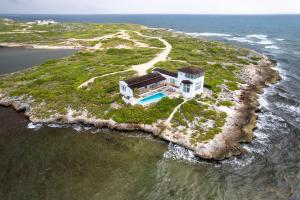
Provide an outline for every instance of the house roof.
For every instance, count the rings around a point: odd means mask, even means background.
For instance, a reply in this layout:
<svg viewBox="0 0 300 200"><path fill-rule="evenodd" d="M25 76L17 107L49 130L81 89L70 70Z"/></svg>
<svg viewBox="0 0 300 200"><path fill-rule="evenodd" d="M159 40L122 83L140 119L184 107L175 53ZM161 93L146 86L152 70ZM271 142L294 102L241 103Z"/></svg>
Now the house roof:
<svg viewBox="0 0 300 200"><path fill-rule="evenodd" d="M142 76L136 77L126 80L125 81L131 89L144 87L145 86L165 80L167 79L161 75L157 73L152 73Z"/></svg>
<svg viewBox="0 0 300 200"><path fill-rule="evenodd" d="M175 78L179 77L178 76L178 73L173 72L169 71L159 68L156 68L152 71L157 72L170 76L171 76Z"/></svg>
<svg viewBox="0 0 300 200"><path fill-rule="evenodd" d="M203 68L189 67L182 67L184 68L179 68L178 71L183 72L189 74L194 74L192 75L201 74L205 71Z"/></svg>
<svg viewBox="0 0 300 200"><path fill-rule="evenodd" d="M187 80L182 80L182 83L185 84L193 84L191 81Z"/></svg>

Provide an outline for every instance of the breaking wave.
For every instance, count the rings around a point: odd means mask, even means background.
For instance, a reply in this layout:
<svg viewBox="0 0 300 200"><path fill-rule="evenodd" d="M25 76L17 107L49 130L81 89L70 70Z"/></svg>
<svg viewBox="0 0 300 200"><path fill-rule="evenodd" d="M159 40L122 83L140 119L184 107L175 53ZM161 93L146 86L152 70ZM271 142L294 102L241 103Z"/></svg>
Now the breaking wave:
<svg viewBox="0 0 300 200"><path fill-rule="evenodd" d="M235 41L243 43L248 43L253 44L254 42L244 37L233 37L229 38L225 38L230 41Z"/></svg>
<svg viewBox="0 0 300 200"><path fill-rule="evenodd" d="M234 41L242 43L247 43L252 45L256 44L261 45L266 45L265 47L266 49L270 49L279 50L280 48L274 44L274 43L267 35L259 34L252 34L241 36L243 35L234 35L223 33L215 33L205 32L201 33L195 32L178 32L176 33L181 33L194 37L201 37L199 36L207 37L220 37L226 40L230 41ZM281 41L285 40L284 39L278 38L274 40Z"/></svg>
<svg viewBox="0 0 300 200"><path fill-rule="evenodd" d="M268 36L267 35L259 34L252 34L245 36L248 38L255 38L261 40L265 40Z"/></svg>
<svg viewBox="0 0 300 200"><path fill-rule="evenodd" d="M198 161L196 157L193 153L193 152L183 147L173 143L169 143L168 147L168 151L166 151L163 155L164 158L168 158L176 160L189 161L187 162L197 163Z"/></svg>
<svg viewBox="0 0 300 200"><path fill-rule="evenodd" d="M198 32L190 32L174 31L172 28L171 32L172 31L176 33L179 33L187 35L194 37L201 37L199 36L208 37L230 37L233 35L229 34L222 33L218 33L202 32L204 33Z"/></svg>
<svg viewBox="0 0 300 200"><path fill-rule="evenodd" d="M44 125L40 123L36 123L30 122L27 126L28 129L40 130L39 129Z"/></svg>
<svg viewBox="0 0 300 200"><path fill-rule="evenodd" d="M203 32L205 33L188 33L188 35L200 36L213 37L229 37L233 36L229 34L215 33Z"/></svg>
<svg viewBox="0 0 300 200"><path fill-rule="evenodd" d="M249 156L248 156L244 158L232 157L232 158L221 161L222 164L228 165L235 169L240 169L249 165L254 161L255 157L256 156L251 155Z"/></svg>
<svg viewBox="0 0 300 200"><path fill-rule="evenodd" d="M273 49L277 50L281 49L277 46L275 45L271 45L269 46L265 46L266 49Z"/></svg>

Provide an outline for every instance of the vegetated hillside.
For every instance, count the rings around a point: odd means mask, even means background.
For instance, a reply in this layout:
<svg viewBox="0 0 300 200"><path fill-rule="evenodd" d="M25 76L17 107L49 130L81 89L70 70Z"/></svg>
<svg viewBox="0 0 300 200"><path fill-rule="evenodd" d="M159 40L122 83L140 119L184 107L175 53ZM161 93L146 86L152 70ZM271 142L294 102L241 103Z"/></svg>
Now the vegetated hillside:
<svg viewBox="0 0 300 200"><path fill-rule="evenodd" d="M227 116L225 107L229 108L238 102L236 90L245 82L239 76L240 70L247 65L258 64L261 56L249 50L220 43L202 40L160 29L149 29L140 25L124 24L97 24L61 23L53 25L29 25L19 22L9 22L0 20L0 42L10 42L53 45L74 45L74 41L85 47L92 47L99 45L97 49L82 50L67 58L55 60L50 60L41 65L16 73L0 76L0 91L2 98L10 96L29 104L31 113L35 118L46 119L57 113L63 115L80 115L102 119L111 119L120 123L135 123L152 124L162 120L167 119L176 106L183 102L182 98L174 99L166 98L156 104L146 108L139 106L129 106L124 104L119 93L118 81L136 76L136 71L130 71L132 65L145 63L151 60L165 47L159 40L146 38L138 35L135 31L139 32L145 35L162 37L173 46L172 50L167 61L159 63L155 66L174 71L181 66L190 66L206 68L205 84L206 90L205 97L198 97L185 103L175 115L172 121L172 128L188 135L192 144L210 140L221 131ZM84 88L78 88L79 85L93 77L107 74L114 72L121 72L99 79ZM117 34L116 36L97 40L88 40L92 38L102 37L109 34Z"/></svg>

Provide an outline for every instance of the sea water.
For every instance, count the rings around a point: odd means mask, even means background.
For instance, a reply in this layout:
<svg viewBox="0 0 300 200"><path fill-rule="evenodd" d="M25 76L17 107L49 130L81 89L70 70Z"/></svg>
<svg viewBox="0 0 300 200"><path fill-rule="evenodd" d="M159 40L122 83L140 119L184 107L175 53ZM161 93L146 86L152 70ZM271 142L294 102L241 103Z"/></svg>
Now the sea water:
<svg viewBox="0 0 300 200"><path fill-rule="evenodd" d="M31 199L72 199L183 199L300 199L300 109L300 15L245 16L199 15L66 15L8 15L7 17L23 21L42 19L51 19L62 22L136 23L154 27L166 28L172 31L210 40L216 40L253 49L269 56L278 62L277 68L284 80L265 89L263 94L259 96L259 100L261 111L258 115L256 137L252 142L242 146L247 150L243 155L218 162L209 162L198 159L189 151L177 145L167 144L146 134L137 132L133 134L103 130L86 130L82 128L46 126L35 128L24 118L10 109L0 108L1 127L0 132L0 197L18 199L27 197ZM6 69L0 60L2 72ZM28 123L31 129L27 128Z"/></svg>

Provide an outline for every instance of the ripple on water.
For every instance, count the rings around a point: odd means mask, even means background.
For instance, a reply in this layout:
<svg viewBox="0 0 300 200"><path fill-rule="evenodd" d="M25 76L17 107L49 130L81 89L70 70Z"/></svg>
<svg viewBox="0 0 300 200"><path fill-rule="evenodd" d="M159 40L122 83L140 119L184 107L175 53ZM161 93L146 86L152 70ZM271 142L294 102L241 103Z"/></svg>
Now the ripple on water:
<svg viewBox="0 0 300 200"><path fill-rule="evenodd" d="M224 165L227 165L233 168L234 169L240 169L249 165L254 161L255 157L254 155L250 155L250 154L245 156L239 157L232 157L228 159L222 161L220 162Z"/></svg>

